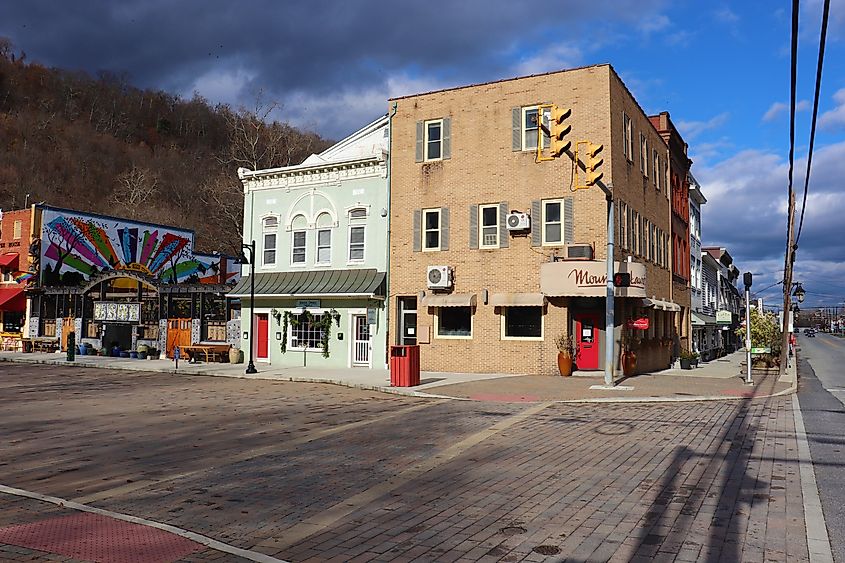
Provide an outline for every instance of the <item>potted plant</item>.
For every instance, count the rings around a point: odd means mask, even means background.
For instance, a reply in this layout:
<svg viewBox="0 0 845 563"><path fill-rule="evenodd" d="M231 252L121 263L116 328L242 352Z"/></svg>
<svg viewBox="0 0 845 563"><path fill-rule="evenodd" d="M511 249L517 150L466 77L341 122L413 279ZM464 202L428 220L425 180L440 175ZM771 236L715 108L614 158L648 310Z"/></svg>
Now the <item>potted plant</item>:
<svg viewBox="0 0 845 563"><path fill-rule="evenodd" d="M567 332L563 332L556 338L555 343L558 350L557 362L561 376L570 376L572 373L573 360L576 354L576 348L574 338Z"/></svg>
<svg viewBox="0 0 845 563"><path fill-rule="evenodd" d="M697 364L698 358L699 357L698 353L686 350L682 350L680 354L680 359L681 369L692 369L693 364Z"/></svg>
<svg viewBox="0 0 845 563"><path fill-rule="evenodd" d="M621 354L620 358L623 374L627 377L631 376L635 373L637 364L637 355L636 351L639 346L639 338L632 331L635 329L626 329L622 330Z"/></svg>

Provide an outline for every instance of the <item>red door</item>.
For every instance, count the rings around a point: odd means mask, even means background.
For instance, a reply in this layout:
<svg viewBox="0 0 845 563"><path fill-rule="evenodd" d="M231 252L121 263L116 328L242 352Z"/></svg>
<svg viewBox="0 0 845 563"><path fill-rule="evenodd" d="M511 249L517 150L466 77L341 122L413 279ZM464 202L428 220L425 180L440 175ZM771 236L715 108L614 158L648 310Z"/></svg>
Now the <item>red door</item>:
<svg viewBox="0 0 845 563"><path fill-rule="evenodd" d="M256 338L256 357L260 359L268 359L269 326L268 314L256 314L257 327Z"/></svg>
<svg viewBox="0 0 845 563"><path fill-rule="evenodd" d="M575 320L575 325L577 348L576 364L579 370L599 370L599 329L598 325L600 316L596 314L587 314L579 313L574 316Z"/></svg>

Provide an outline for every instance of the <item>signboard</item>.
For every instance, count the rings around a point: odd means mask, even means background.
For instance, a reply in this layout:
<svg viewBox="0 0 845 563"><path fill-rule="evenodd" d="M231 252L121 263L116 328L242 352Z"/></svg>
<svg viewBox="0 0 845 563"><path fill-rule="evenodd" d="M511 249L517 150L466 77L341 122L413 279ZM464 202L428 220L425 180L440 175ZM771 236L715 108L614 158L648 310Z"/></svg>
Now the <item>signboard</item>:
<svg viewBox="0 0 845 563"><path fill-rule="evenodd" d="M373 325L377 324L377 309L370 306L367 310L367 325Z"/></svg>
<svg viewBox="0 0 845 563"><path fill-rule="evenodd" d="M751 354L770 354L771 352L771 348L769 347L752 347L751 350Z"/></svg>
<svg viewBox="0 0 845 563"><path fill-rule="evenodd" d="M319 309L321 304L321 300L296 300L296 308L307 309Z"/></svg>
<svg viewBox="0 0 845 563"><path fill-rule="evenodd" d="M789 319L788 332L794 332L794 312L790 310L789 315ZM783 313L782 311L778 313L778 330L782 330L783 324Z"/></svg>
<svg viewBox="0 0 845 563"><path fill-rule="evenodd" d="M716 311L716 324L732 324L732 312L725 310Z"/></svg>
<svg viewBox="0 0 845 563"><path fill-rule="evenodd" d="M94 320L105 322L139 322L140 318L141 303L94 302Z"/></svg>
<svg viewBox="0 0 845 563"><path fill-rule="evenodd" d="M626 327L630 329L645 330L649 330L649 319L646 317L641 317L643 318L631 319L626 322Z"/></svg>
<svg viewBox="0 0 845 563"><path fill-rule="evenodd" d="M547 262L540 265L540 284L541 292L550 297L566 296L571 297L605 297L607 290L607 264L603 261L570 261ZM637 262L615 262L614 267L614 272L622 272L631 274L631 287L616 287L614 295L618 297L646 297L646 272L645 265Z"/></svg>

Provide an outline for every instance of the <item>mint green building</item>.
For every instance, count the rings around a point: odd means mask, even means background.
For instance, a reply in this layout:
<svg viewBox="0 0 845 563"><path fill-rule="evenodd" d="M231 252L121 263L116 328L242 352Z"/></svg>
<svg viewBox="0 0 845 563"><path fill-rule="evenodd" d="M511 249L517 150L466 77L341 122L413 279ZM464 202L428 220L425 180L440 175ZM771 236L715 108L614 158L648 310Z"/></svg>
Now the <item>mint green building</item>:
<svg viewBox="0 0 845 563"><path fill-rule="evenodd" d="M241 168L238 172L244 187L244 244L255 242L255 303L250 302L250 265L243 266L243 277L228 296L241 298L241 346L247 358L252 345L257 369L263 365L326 368L386 368L387 359L387 325L385 301L388 263L388 119L385 115L320 154L312 155L300 165L253 171ZM250 312L254 306L254 327L250 327Z"/></svg>

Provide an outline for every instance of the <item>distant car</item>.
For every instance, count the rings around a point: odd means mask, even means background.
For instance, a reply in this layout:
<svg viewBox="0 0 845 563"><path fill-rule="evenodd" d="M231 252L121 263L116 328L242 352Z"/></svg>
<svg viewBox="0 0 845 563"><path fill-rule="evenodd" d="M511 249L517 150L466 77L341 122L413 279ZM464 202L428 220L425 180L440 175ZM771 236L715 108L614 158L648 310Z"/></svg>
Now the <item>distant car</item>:
<svg viewBox="0 0 845 563"><path fill-rule="evenodd" d="M816 331L812 329L808 329L805 333L806 336L811 337L815 337L815 335Z"/></svg>

